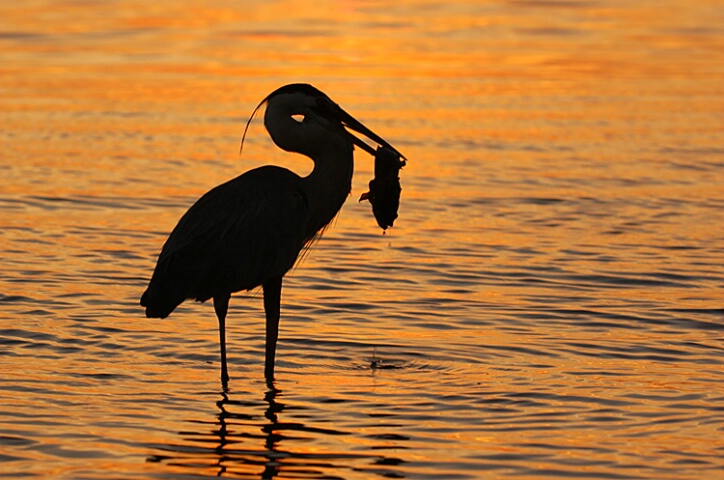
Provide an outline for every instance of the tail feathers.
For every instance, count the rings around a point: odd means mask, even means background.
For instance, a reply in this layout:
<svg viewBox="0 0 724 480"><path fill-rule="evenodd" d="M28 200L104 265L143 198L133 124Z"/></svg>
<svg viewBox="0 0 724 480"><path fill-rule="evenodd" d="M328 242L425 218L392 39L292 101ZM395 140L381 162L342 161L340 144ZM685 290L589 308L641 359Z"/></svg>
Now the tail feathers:
<svg viewBox="0 0 724 480"><path fill-rule="evenodd" d="M141 306L146 307L146 318L165 318L169 316L177 306L185 300L184 296L176 295L159 294L156 292L152 292L150 287L143 294L140 300Z"/></svg>

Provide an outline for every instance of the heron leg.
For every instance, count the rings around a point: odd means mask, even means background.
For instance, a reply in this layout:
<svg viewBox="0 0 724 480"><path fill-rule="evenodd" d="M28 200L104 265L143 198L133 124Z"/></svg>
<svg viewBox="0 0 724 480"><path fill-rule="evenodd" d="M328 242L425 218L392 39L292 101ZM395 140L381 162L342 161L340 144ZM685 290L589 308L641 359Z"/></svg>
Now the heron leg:
<svg viewBox="0 0 724 480"><path fill-rule="evenodd" d="M225 326L225 319L227 314L230 297L230 295L224 295L213 297L214 307L219 323L220 354L221 358L221 381L223 386L226 387L229 380L226 355Z"/></svg>
<svg viewBox="0 0 724 480"><path fill-rule="evenodd" d="M263 283L264 303L266 318L266 346L265 369L265 377L268 383L274 379L274 368L276 347L278 338L278 330L280 315L280 304L281 298L282 278L280 277Z"/></svg>

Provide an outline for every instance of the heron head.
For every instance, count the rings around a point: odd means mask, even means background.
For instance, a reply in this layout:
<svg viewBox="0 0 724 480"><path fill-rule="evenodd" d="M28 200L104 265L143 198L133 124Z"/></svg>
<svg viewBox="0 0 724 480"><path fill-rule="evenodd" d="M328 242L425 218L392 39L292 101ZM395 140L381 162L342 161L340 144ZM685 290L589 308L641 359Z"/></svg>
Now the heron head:
<svg viewBox="0 0 724 480"><path fill-rule="evenodd" d="M252 117L263 104L267 105L264 122L266 127L275 143L281 148L305 153L302 149L307 146L313 147L315 133L327 135L339 135L345 137L353 144L361 148L370 154L375 156L375 149L352 132L357 132L372 142L395 152L400 158L404 158L396 149L349 114L325 94L311 85L298 83L282 86L267 96L255 109ZM249 126L248 122L244 135Z"/></svg>

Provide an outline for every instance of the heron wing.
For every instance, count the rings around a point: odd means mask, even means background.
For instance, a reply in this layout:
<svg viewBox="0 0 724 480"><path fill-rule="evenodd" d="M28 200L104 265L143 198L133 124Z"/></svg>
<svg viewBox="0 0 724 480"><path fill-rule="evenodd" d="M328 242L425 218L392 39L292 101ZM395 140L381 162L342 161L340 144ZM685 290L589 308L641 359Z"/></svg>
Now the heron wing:
<svg viewBox="0 0 724 480"><path fill-rule="evenodd" d="M149 290L156 284L158 290L175 290L185 298L193 298L202 301L219 294L254 288L268 279L284 275L293 265L308 239L306 234L309 211L306 198L300 187L300 177L286 169L269 166L252 170L207 192L184 214L163 247Z"/></svg>

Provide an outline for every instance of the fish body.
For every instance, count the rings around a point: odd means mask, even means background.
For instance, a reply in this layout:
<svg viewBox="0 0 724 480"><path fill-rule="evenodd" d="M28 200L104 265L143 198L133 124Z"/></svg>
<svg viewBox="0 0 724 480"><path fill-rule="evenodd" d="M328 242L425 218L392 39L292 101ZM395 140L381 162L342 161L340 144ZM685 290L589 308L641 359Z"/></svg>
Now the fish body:
<svg viewBox="0 0 724 480"><path fill-rule="evenodd" d="M375 178L369 182L369 192L363 193L359 201L367 200L372 204L373 213L378 224L383 230L393 226L394 221L398 216L401 188L399 176L399 170L407 163L396 152L385 147L378 147L375 156Z"/></svg>

